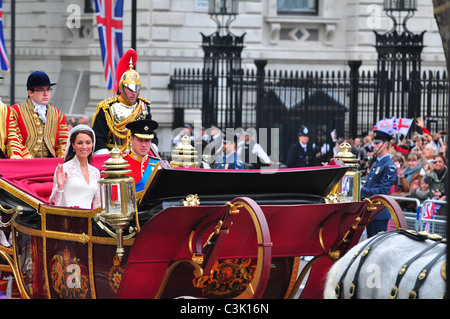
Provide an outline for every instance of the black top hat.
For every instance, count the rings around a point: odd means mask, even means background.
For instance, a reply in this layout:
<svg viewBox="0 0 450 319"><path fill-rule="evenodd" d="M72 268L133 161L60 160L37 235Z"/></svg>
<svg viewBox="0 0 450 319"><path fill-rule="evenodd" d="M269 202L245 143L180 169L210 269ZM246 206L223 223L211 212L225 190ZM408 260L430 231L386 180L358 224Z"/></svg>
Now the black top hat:
<svg viewBox="0 0 450 319"><path fill-rule="evenodd" d="M134 136L145 139L153 139L154 137L154 130L156 130L158 126L158 124L156 121L152 120L144 119L146 120L139 120L131 122L126 125L126 128L128 128Z"/></svg>
<svg viewBox="0 0 450 319"><path fill-rule="evenodd" d="M30 74L27 80L27 90L31 90L38 87L47 86L52 86L58 84L56 83L51 83L48 75L44 72L40 71L37 71Z"/></svg>
<svg viewBox="0 0 450 319"><path fill-rule="evenodd" d="M388 133L383 131L378 130L374 130L374 138L373 143L377 143L387 141L389 142L392 138L391 134Z"/></svg>

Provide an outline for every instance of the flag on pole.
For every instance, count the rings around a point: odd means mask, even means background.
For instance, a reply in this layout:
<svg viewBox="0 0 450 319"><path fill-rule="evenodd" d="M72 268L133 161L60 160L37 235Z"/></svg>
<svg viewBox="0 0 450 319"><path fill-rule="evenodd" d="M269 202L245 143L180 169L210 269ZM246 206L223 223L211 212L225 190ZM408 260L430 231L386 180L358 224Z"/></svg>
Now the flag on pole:
<svg viewBox="0 0 450 319"><path fill-rule="evenodd" d="M3 15L2 0L0 0L0 70L3 71L10 71L10 67L9 63L5 46L5 44L3 32Z"/></svg>
<svg viewBox="0 0 450 319"><path fill-rule="evenodd" d="M96 19L98 28L100 45L102 54L102 59L104 70L104 74L108 90L114 90L114 82L117 65L122 55L122 39L123 17L123 0L94 0L96 11Z"/></svg>

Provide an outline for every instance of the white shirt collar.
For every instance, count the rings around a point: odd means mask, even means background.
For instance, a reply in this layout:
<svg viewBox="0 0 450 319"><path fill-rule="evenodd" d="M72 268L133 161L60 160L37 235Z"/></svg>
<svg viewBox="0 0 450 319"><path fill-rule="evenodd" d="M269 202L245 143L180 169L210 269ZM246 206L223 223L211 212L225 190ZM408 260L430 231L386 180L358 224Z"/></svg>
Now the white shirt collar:
<svg viewBox="0 0 450 319"><path fill-rule="evenodd" d="M34 111L38 114L40 119L45 123L46 123L46 113L47 105L41 105L37 103L32 100L31 100L35 108L34 107Z"/></svg>

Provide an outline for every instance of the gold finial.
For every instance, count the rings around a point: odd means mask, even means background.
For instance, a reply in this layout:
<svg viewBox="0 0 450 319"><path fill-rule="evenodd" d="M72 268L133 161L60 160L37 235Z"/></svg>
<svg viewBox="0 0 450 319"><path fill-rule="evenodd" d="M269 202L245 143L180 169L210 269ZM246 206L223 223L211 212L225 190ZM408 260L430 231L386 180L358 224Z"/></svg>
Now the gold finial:
<svg viewBox="0 0 450 319"><path fill-rule="evenodd" d="M185 206L199 206L200 204L200 202L199 198L197 194L189 194L186 198L185 200L181 200L181 203Z"/></svg>
<svg viewBox="0 0 450 319"><path fill-rule="evenodd" d="M169 164L173 167L199 167L200 163L196 161L198 157L195 148L191 144L191 139L189 135L185 134L181 139L181 143L178 144L172 153L172 160Z"/></svg>
<svg viewBox="0 0 450 319"><path fill-rule="evenodd" d="M126 168L130 166L127 161L123 158L120 150L115 146L110 152L111 158L106 161L102 167L106 169L101 173L103 173L109 176L114 177L124 176L126 174L131 173L131 170Z"/></svg>
<svg viewBox="0 0 450 319"><path fill-rule="evenodd" d="M350 152L351 146L347 141L345 141L339 145L340 150L341 151L334 155L334 158L338 158L342 160L344 164L349 166L353 169L357 169L358 167L357 159L355 155L354 154Z"/></svg>
<svg viewBox="0 0 450 319"><path fill-rule="evenodd" d="M129 69L133 69L133 62L132 57L130 57L129 68Z"/></svg>

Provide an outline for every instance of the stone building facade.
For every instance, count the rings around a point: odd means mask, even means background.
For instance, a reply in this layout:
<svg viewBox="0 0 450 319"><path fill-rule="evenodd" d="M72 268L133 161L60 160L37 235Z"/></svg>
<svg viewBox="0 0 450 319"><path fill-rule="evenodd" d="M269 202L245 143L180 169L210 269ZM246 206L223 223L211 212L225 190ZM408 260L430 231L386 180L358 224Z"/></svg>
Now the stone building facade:
<svg viewBox="0 0 450 319"><path fill-rule="evenodd" d="M389 31L393 24L383 10L383 0L305 0L305 6L313 11L282 14L277 11L277 0L239 0L239 14L231 25L232 32L237 35L245 34L245 47L242 55L244 68L254 68L254 59L268 59L267 69L294 70L348 70L347 60L362 60L362 69L375 69L377 57L374 30L380 33ZM5 73L0 88L0 95L6 104L18 103L26 99L25 85L28 74L36 70L42 70L48 73L52 81L58 82L53 95L53 104L59 107L69 116L92 115L98 102L113 94L106 87L101 59L95 15L92 2L88 0L18 0L16 4L14 101L11 96L11 74ZM160 123L160 146L164 152L170 150L170 137L172 117L171 92L167 86L174 68L201 67L203 63L203 52L201 46L201 33L210 34L216 30L216 25L206 12L208 0L137 0L137 48L138 56L137 69L142 79L141 95L151 101L154 119ZM445 69L445 60L441 41L433 14L432 0L418 0L418 9L408 24L408 29L416 34L426 30L422 58L422 69ZM131 47L131 0L124 0L123 51ZM11 47L11 1L3 1L3 19L4 33L8 55Z"/></svg>

